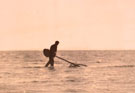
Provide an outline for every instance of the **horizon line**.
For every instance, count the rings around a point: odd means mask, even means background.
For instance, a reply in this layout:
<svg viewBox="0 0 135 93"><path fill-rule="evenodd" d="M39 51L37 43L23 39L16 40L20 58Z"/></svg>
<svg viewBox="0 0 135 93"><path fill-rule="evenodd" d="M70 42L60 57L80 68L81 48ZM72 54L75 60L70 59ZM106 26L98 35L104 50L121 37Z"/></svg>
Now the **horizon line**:
<svg viewBox="0 0 135 93"><path fill-rule="evenodd" d="M61 49L56 51L135 51L135 49L67 49L69 50L65 49ZM44 49L39 50L41 49L25 49L27 50L23 49L19 49L21 50L0 50L1 51L42 51Z"/></svg>

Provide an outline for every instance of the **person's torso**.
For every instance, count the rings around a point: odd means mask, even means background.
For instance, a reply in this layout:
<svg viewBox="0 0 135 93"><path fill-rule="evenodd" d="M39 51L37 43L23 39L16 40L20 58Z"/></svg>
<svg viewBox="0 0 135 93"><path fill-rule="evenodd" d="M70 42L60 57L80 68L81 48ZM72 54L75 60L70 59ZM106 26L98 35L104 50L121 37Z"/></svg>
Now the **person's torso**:
<svg viewBox="0 0 135 93"><path fill-rule="evenodd" d="M56 46L55 44L51 46L50 49L50 53L52 54L56 52L57 52L57 44Z"/></svg>

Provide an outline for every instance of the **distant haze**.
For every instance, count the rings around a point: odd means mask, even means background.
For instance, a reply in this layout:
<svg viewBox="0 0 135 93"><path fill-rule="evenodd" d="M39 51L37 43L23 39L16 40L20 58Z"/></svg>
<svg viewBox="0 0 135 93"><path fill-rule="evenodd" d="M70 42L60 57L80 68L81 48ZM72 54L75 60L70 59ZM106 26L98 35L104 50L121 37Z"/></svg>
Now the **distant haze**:
<svg viewBox="0 0 135 93"><path fill-rule="evenodd" d="M39 50L45 48L49 48L51 44L52 44L57 40L61 41L58 49L63 50L78 50L101 49L135 49L135 0L0 0L0 50L35 50L33 49Z"/></svg>

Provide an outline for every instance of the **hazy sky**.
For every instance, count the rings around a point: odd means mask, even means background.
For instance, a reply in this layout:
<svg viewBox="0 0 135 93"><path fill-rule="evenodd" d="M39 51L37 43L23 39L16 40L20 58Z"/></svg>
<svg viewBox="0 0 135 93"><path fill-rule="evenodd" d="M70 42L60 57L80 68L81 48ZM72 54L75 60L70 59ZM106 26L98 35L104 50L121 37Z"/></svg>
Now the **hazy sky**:
<svg viewBox="0 0 135 93"><path fill-rule="evenodd" d="M59 49L63 50L64 49L68 50L69 49L79 49L83 50L90 49L135 49L135 0L0 0L0 50L18 50L37 49L39 50L45 48L49 48L49 46L55 42L56 39L60 41Z"/></svg>

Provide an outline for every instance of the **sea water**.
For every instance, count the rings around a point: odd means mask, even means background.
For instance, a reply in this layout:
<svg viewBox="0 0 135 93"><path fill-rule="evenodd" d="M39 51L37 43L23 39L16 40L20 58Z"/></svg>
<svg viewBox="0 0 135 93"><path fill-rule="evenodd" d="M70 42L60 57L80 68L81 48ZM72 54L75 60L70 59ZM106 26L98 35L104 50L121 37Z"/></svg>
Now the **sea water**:
<svg viewBox="0 0 135 93"><path fill-rule="evenodd" d="M42 51L1 51L0 54L0 93L135 93L135 51L103 51L96 51L92 50L94 51L58 51L57 55L70 61L76 63L86 64L88 66L86 67L83 66L79 67L69 67L70 64L62 60L55 58L55 60L54 69L50 68L45 68L44 65L48 62L48 58L44 57Z"/></svg>

